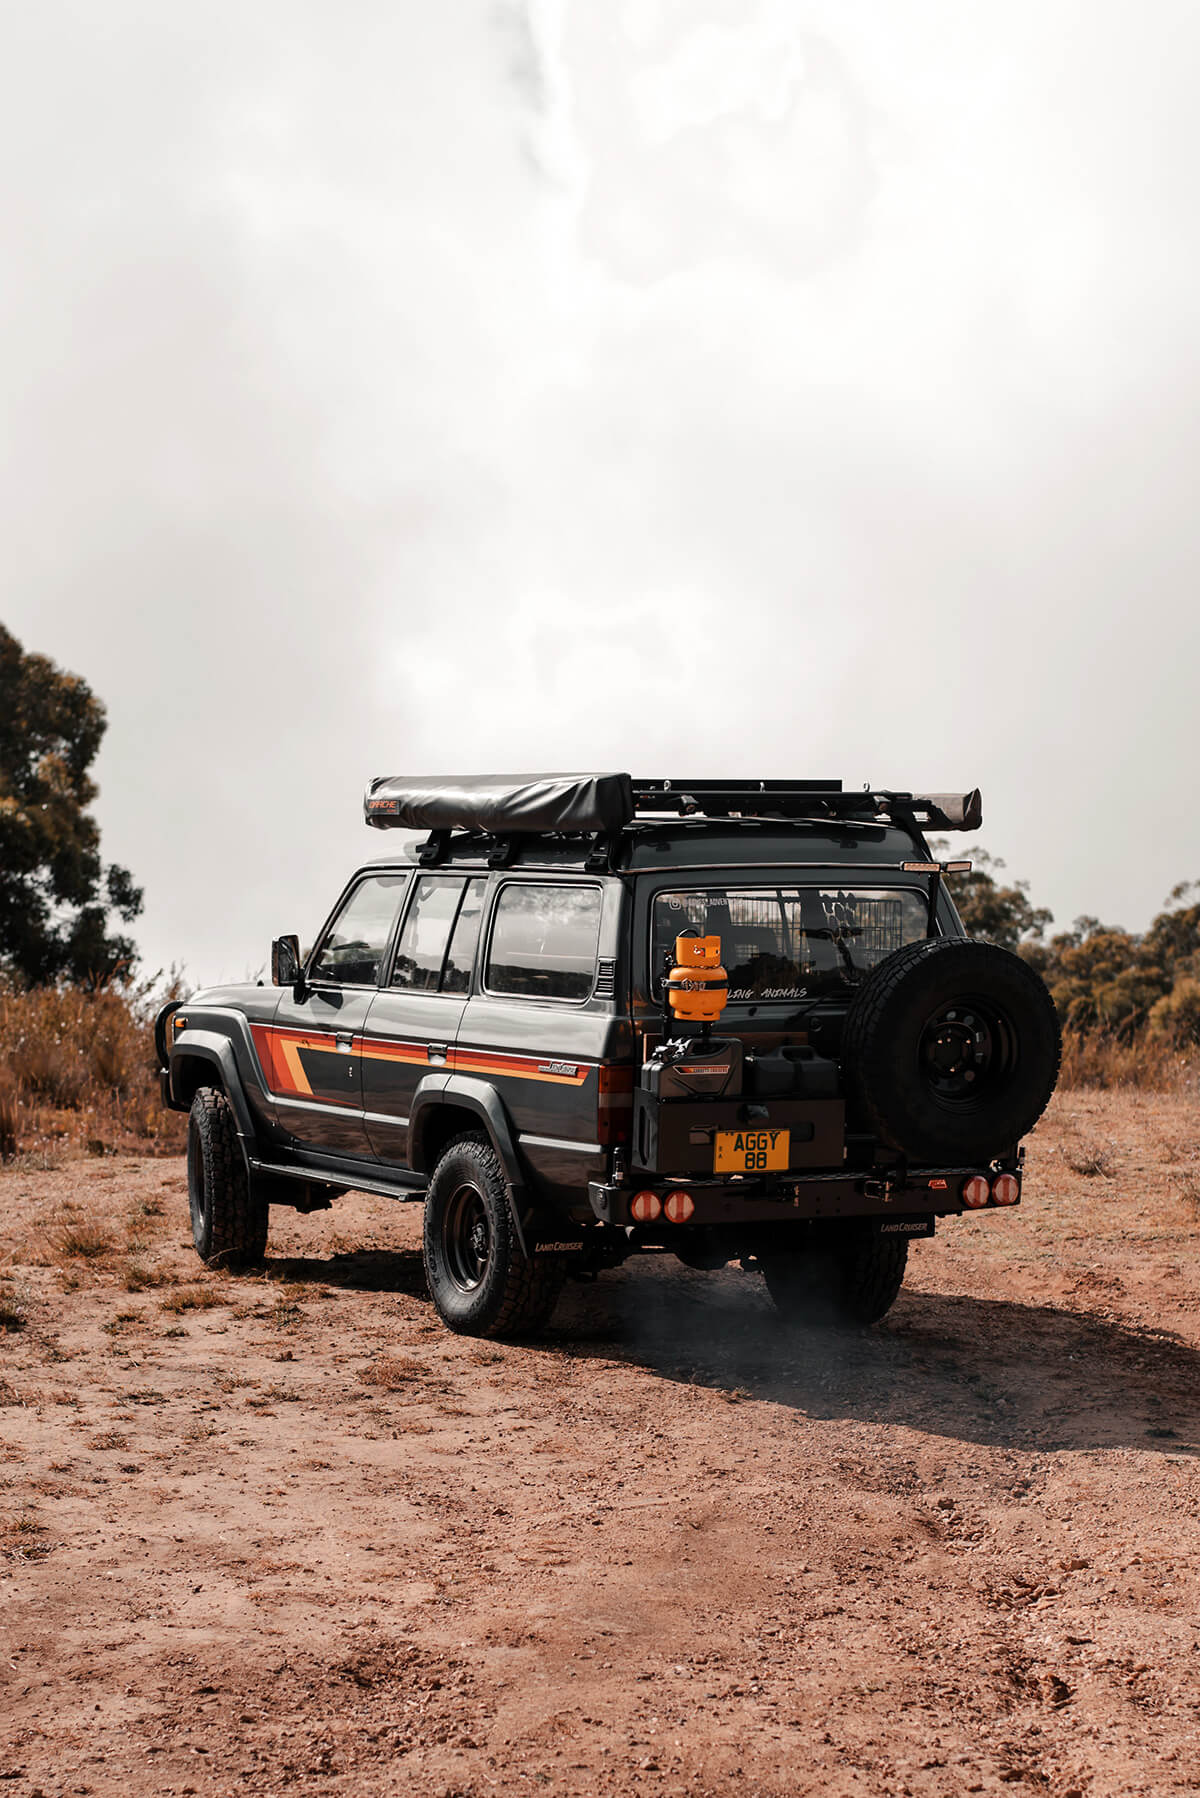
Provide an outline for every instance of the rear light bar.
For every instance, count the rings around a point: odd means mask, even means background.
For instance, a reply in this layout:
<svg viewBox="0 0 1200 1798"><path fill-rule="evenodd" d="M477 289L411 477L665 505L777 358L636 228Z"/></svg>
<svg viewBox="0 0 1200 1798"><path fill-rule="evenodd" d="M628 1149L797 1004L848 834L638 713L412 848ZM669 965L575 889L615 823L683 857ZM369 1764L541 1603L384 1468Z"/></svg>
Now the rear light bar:
<svg viewBox="0 0 1200 1798"><path fill-rule="evenodd" d="M961 1203L968 1209L978 1209L987 1205L990 1201L999 1206L1010 1206L1019 1203L1021 1191L1019 1175L1006 1170L993 1177L983 1173L969 1175L963 1180L960 1192Z"/></svg>
<svg viewBox="0 0 1200 1798"><path fill-rule="evenodd" d="M662 1198L652 1190L645 1189L637 1191L630 1201L629 1212L634 1222L640 1224L653 1223L661 1217L674 1224L685 1224L695 1215L695 1203L691 1194L684 1189L673 1189Z"/></svg>

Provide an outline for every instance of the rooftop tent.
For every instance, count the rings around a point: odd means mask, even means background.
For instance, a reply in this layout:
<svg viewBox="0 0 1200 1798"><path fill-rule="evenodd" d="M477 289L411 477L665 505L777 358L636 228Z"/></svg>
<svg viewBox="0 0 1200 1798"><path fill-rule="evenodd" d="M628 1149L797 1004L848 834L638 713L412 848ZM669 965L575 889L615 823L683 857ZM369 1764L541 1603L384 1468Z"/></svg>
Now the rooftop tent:
<svg viewBox="0 0 1200 1798"><path fill-rule="evenodd" d="M631 782L628 774L545 774L438 777L380 777L371 782L364 800L366 822L374 827L439 830L464 829L492 834L558 832L614 832L633 821L635 814Z"/></svg>

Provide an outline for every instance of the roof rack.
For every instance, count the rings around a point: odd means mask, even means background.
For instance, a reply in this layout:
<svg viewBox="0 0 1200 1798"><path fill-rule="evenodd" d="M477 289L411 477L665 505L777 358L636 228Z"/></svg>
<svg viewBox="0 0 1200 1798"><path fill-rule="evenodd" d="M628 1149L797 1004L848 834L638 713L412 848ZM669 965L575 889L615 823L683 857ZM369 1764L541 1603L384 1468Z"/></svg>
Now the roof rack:
<svg viewBox="0 0 1200 1798"><path fill-rule="evenodd" d="M808 819L887 819L908 825L920 823L939 829L978 829L983 821L979 790L964 794L923 795L875 788L846 793L840 781L761 780L753 783L716 780L650 780L634 778L631 782L636 816L667 812L679 816L730 816Z"/></svg>
<svg viewBox="0 0 1200 1798"><path fill-rule="evenodd" d="M846 793L840 781L800 780L633 779L625 773L462 777L396 777L372 781L363 800L367 823L377 828L424 828L431 833L417 856L423 866L436 866L446 856L454 830L489 840L490 866L507 866L514 857L518 840L532 836L584 837L588 842L587 866L613 865L623 832L662 816L749 820L890 822L908 829L978 829L983 819L979 792L927 795L872 789Z"/></svg>

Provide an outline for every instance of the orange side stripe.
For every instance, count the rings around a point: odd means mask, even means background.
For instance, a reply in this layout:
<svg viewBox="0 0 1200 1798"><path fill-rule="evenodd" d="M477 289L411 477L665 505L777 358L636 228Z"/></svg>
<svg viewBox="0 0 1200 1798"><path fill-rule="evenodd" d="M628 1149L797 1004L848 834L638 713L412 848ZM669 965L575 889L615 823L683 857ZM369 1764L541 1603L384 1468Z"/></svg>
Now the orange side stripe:
<svg viewBox="0 0 1200 1798"><path fill-rule="evenodd" d="M426 1045L356 1037L351 1053L366 1060L493 1074L545 1083L577 1087L587 1083L593 1064L575 1063L568 1057L529 1057L449 1048L445 1062L430 1063ZM311 1095L312 1089L300 1058L302 1048L329 1053L335 1040L335 1032L305 1031L287 1027L253 1025L252 1037L269 1091ZM558 1064L576 1069L573 1073L551 1071Z"/></svg>

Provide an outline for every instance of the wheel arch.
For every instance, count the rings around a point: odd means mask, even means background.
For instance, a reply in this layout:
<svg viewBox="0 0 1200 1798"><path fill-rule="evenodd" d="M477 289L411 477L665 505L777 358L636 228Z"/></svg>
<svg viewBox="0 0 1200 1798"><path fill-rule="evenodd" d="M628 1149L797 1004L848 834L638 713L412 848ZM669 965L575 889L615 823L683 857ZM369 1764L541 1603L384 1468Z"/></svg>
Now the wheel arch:
<svg viewBox="0 0 1200 1798"><path fill-rule="evenodd" d="M187 1031L180 1036L172 1047L170 1066L170 1091L179 1109L188 1110L199 1086L217 1084L225 1094L234 1112L243 1155L247 1157L255 1138L254 1126L238 1072L232 1045L228 1039L214 1032Z"/></svg>
<svg viewBox="0 0 1200 1798"><path fill-rule="evenodd" d="M482 1125L503 1167L517 1240L524 1256L529 1257L524 1216L528 1203L526 1182L509 1116L498 1093L488 1082L464 1076L437 1074L420 1081L415 1094L409 1120L409 1164L416 1172L429 1173L452 1138Z"/></svg>

